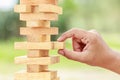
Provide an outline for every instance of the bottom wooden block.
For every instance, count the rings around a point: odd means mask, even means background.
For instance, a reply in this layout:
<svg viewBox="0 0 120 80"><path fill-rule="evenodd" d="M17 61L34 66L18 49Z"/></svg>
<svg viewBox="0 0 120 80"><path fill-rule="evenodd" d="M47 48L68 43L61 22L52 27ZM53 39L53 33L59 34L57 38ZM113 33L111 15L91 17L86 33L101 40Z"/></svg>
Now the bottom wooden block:
<svg viewBox="0 0 120 80"><path fill-rule="evenodd" d="M52 71L44 72L34 73L30 73L23 71L24 72L19 72L15 74L15 80L59 80L59 78L57 78L57 71Z"/></svg>

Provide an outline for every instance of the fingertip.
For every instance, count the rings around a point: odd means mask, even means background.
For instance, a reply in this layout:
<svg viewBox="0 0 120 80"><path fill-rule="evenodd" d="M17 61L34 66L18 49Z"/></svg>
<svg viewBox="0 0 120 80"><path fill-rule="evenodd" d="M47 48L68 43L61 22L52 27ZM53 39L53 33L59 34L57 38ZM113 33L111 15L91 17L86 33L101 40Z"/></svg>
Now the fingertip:
<svg viewBox="0 0 120 80"><path fill-rule="evenodd" d="M58 52L60 55L64 55L64 53L65 55L64 50L58 50Z"/></svg>
<svg viewBox="0 0 120 80"><path fill-rule="evenodd" d="M60 37L56 40L60 42L62 41L62 38Z"/></svg>

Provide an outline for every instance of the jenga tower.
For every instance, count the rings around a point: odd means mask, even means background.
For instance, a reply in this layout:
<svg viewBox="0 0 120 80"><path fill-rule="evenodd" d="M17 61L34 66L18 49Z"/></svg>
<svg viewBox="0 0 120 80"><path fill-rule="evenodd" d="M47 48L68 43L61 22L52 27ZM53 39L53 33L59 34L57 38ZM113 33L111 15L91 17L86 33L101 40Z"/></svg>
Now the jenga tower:
<svg viewBox="0 0 120 80"><path fill-rule="evenodd" d="M15 59L15 63L20 64L26 64L27 66L27 70L25 71L16 73L15 78L15 80L59 80L59 77L57 77L57 71L52 71L48 70L48 65L58 63L59 61L59 56L49 56L49 50L52 49L63 49L64 47L64 43L62 42L51 42L51 36L49 35L57 35L58 33L58 28L54 27L50 28L50 21L53 20L57 20L58 18L58 14L62 14L62 8L57 6L57 0L20 0L20 5L16 5L15 8L15 12L19 12L20 14L20 20L25 21L26 21L26 29L25 27L20 28L20 34L23 35L27 36L27 42L16 42L15 45L15 49L27 49L28 51L27 56L17 57Z"/></svg>

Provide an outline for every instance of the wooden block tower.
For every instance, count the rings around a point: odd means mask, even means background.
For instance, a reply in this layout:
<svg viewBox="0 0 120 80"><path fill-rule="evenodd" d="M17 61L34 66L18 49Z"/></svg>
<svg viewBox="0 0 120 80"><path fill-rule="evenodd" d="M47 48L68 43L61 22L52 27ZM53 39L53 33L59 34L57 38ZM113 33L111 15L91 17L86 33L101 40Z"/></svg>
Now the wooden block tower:
<svg viewBox="0 0 120 80"><path fill-rule="evenodd" d="M54 64L59 62L59 56L49 56L49 50L52 49L63 49L64 47L64 43L62 42L51 42L51 36L49 35L57 35L58 33L58 28L54 27L51 27L50 29L50 21L59 19L58 18L58 14L62 14L62 8L57 6L58 1L56 0L20 0L20 5L16 5L14 9L16 13L17 12L20 13L20 20L25 21L26 21L26 26L28 27L24 27L20 28L20 33L21 35L25 35L27 37L27 41L25 42L16 42L15 45L15 49L27 49L28 51L27 56L17 57L15 59L15 63L20 64L26 64L27 66L27 70L25 71L19 72L15 74L15 80L59 80L59 77L57 77L57 71L52 71L48 70L48 65Z"/></svg>

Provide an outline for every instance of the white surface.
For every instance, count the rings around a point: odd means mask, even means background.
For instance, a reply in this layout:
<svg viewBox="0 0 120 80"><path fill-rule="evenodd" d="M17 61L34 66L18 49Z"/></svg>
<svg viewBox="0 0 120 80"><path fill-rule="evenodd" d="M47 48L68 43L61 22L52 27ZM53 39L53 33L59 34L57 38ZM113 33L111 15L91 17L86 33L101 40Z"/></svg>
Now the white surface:
<svg viewBox="0 0 120 80"><path fill-rule="evenodd" d="M88 70L68 70L70 69L66 70L65 69L63 70L58 70L58 75L59 73L60 80L120 80L120 75L117 74L110 71L106 71L104 72L100 71ZM0 75L0 80L15 80L13 79L14 75L14 72L13 75Z"/></svg>
<svg viewBox="0 0 120 80"><path fill-rule="evenodd" d="M14 7L14 6L16 2L16 0L0 0L0 9L3 10L8 10Z"/></svg>

